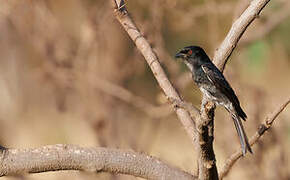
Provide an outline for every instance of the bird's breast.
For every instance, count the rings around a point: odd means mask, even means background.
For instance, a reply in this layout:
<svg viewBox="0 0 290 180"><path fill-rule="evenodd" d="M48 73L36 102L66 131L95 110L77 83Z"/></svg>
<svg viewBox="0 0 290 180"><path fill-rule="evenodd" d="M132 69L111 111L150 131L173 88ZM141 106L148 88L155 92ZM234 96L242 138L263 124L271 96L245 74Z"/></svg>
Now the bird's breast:
<svg viewBox="0 0 290 180"><path fill-rule="evenodd" d="M228 110L227 106L231 104L226 96L217 89L214 85L203 84L199 86L200 91L209 99L218 105L220 105L226 107Z"/></svg>

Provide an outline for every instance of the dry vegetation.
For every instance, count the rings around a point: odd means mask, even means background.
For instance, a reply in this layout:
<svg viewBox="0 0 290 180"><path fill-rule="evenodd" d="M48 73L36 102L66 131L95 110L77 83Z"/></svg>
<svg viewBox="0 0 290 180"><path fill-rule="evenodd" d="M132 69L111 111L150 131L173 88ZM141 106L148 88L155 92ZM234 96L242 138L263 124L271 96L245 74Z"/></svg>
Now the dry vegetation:
<svg viewBox="0 0 290 180"><path fill-rule="evenodd" d="M2 0L0 6L0 124L0 144L9 148L38 147L43 145L60 143L87 146L97 146L130 149L140 152L144 152L159 158L188 172L192 172L196 169L194 149L181 124L173 113L147 65L127 35L115 19L111 5L105 0L92 1L88 0L53 1L33 0L28 1ZM233 21L246 8L248 0L226 0L219 2L213 0L204 2L184 0L159 0L157 1L128 1L127 7L143 35L149 40L171 80L184 99L198 106L201 99L199 90L193 84L184 66L173 60L174 53L183 46L193 44L203 46L211 56L228 31ZM233 54L224 73L236 92L249 118L245 124L249 137L255 132L261 122L289 96L290 88L290 39L289 35L290 27L290 4L287 0L272 1L263 12L263 16L254 22L242 38L240 44ZM253 148L255 155L248 155L240 160L225 179L290 179L290 112L289 107L279 117L273 126ZM217 108L215 123L215 151L218 167L222 166L227 157L239 148L239 142L229 115L221 108ZM49 172L25 177L25 179L136 179L134 176L86 173L67 171L53 173ZM262 29L263 37L258 33Z"/></svg>

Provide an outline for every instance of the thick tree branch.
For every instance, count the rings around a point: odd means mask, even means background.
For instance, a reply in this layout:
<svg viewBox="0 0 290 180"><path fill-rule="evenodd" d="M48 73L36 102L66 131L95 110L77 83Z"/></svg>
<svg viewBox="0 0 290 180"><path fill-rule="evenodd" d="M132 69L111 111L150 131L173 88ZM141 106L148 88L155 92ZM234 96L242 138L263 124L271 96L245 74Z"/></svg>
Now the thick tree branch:
<svg viewBox="0 0 290 180"><path fill-rule="evenodd" d="M199 174L199 178L197 179L204 179L217 180L218 178L218 174L216 165L216 161L213 147L214 133L214 108L214 104L210 102L208 102L204 97L201 107L201 111L200 111L195 107L192 104L174 99L169 98L169 99L176 107L180 107L185 109L189 111L191 115L197 117L196 120L196 126L198 134L197 135L198 139L197 140L197 149L199 154L198 159L199 168L198 170Z"/></svg>
<svg viewBox="0 0 290 180"><path fill-rule="evenodd" d="M188 110L191 114L193 116L197 117L196 120L196 126L198 134L198 140L197 138L198 147L197 149L199 154L198 158L199 170L198 168L199 175L199 179L204 179L217 180L218 178L218 174L216 165L216 161L213 147L214 133L214 108L214 104L210 102L207 101L206 98L203 98L204 102L203 100L201 107L201 111L200 111L191 104L189 103L179 101L175 99L168 99L177 107L181 107Z"/></svg>
<svg viewBox="0 0 290 180"><path fill-rule="evenodd" d="M27 173L36 173L61 170L78 170L94 172L103 172L127 174L148 179L169 179L173 180L178 179L186 179L190 180L195 179L195 177L174 167L171 167L159 160L153 157L147 155L134 152L115 149L103 148L84 148L73 145L52 145L39 148L29 149L6 149L1 152L0 176L15 175Z"/></svg>
<svg viewBox="0 0 290 180"><path fill-rule="evenodd" d="M215 52L214 56L213 61L218 68L222 71L224 70L226 62L232 53L241 37L246 30L249 25L258 17L261 11L267 4L270 0L253 0L249 6L242 14L233 24L225 39L219 47Z"/></svg>
<svg viewBox="0 0 290 180"><path fill-rule="evenodd" d="M216 165L216 161L213 147L214 135L214 110L215 105L204 97L203 98L203 99L201 107L201 118L197 119L196 124L197 129L198 133L198 139L199 147L198 145L199 154L198 158L199 170L199 179L204 180L206 179L211 180L218 180L218 173Z"/></svg>
<svg viewBox="0 0 290 180"><path fill-rule="evenodd" d="M115 15L117 19L133 41L138 49L142 54L150 67L159 85L167 97L177 99L182 101L179 95L169 80L160 64L158 59L147 40L145 39L136 26L129 16L127 11L124 5L122 6L122 10L117 4L125 4L121 2L123 0L115 0L113 2L115 6ZM187 133L190 137L193 143L195 142L195 135L196 133L194 120L190 116L189 112L182 108L177 107L175 110L178 117L182 123Z"/></svg>
<svg viewBox="0 0 290 180"><path fill-rule="evenodd" d="M266 117L265 122L260 125L256 133L251 137L250 142L251 146L258 142L261 137L272 125L274 121L278 116L286 107L290 102L290 97L286 102L281 105L278 109L271 114ZM220 175L220 179L223 179L228 173L233 166L237 161L239 159L242 157L242 152L240 149L238 150L228 158L219 173Z"/></svg>

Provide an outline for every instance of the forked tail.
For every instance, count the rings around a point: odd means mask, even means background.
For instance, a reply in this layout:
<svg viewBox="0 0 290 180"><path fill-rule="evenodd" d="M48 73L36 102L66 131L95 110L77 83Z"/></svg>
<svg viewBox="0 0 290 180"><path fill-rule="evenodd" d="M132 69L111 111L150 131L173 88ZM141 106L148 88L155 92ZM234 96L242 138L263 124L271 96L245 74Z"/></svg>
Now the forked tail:
<svg viewBox="0 0 290 180"><path fill-rule="evenodd" d="M251 154L252 152L250 145L248 141L248 139L243 127L242 123L240 119L241 118L236 115L232 114L232 116L235 126L236 129L239 137L243 155L245 155L248 150Z"/></svg>

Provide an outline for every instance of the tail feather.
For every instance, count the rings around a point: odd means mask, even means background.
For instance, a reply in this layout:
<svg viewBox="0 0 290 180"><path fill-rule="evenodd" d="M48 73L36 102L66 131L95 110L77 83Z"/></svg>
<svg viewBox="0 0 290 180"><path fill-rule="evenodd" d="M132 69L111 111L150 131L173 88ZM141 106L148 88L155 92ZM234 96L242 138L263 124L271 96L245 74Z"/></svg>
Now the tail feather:
<svg viewBox="0 0 290 180"><path fill-rule="evenodd" d="M247 116L240 106L239 104L235 105L234 106L236 111L239 117L240 117L245 121L247 117Z"/></svg>
<svg viewBox="0 0 290 180"><path fill-rule="evenodd" d="M236 129L240 140L240 142L242 149L243 155L245 155L248 150L251 154L252 152L249 142L248 141L248 140L247 136L245 132L241 121L239 117L240 116L238 116L234 114L232 114L232 116L235 126Z"/></svg>

